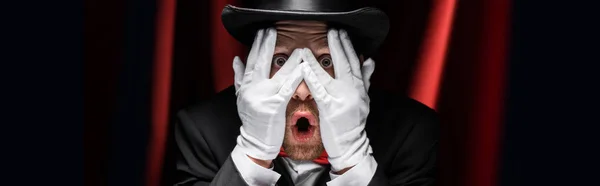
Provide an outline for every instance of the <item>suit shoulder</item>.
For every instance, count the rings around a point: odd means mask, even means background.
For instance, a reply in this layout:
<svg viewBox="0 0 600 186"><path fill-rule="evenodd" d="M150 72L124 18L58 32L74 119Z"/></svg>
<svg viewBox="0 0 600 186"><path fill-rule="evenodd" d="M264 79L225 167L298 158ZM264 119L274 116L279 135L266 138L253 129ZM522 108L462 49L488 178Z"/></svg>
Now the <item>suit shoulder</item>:
<svg viewBox="0 0 600 186"><path fill-rule="evenodd" d="M384 110L392 112L398 114L415 116L424 115L437 115L437 112L435 110L420 102L404 95L395 94L387 92L380 90L374 90L369 93L371 100L371 106L378 110Z"/></svg>
<svg viewBox="0 0 600 186"><path fill-rule="evenodd" d="M177 116L181 118L184 115L195 123L201 123L204 125L219 125L230 120L233 120L238 117L237 112L236 99L234 87L230 87L218 93L211 98L194 104L180 110L179 111Z"/></svg>
<svg viewBox="0 0 600 186"><path fill-rule="evenodd" d="M394 162L406 162L398 159L398 154L406 153L410 153L414 156L426 156L417 152L428 152L431 146L437 143L439 136L439 124L436 111L435 111L424 104L418 101L403 95L373 90L369 92L371 100L369 114L365 128L373 150L375 159L381 163L383 169L390 167L399 167L404 165L395 165Z"/></svg>
<svg viewBox="0 0 600 186"><path fill-rule="evenodd" d="M215 164L217 167L223 164L236 144L237 135L239 135L239 127L242 125L237 112L235 91L231 89L227 89L218 93L209 99L187 107L179 111L175 125L174 135L177 142L178 148L182 149L186 148L199 156L206 165Z"/></svg>
<svg viewBox="0 0 600 186"><path fill-rule="evenodd" d="M439 128L439 121L437 112L435 110L420 102L404 95L400 95L382 91L374 91L370 92L371 102L371 113L375 117L383 119L382 123L389 125L394 125L396 126L387 126L393 128L400 127L396 125L404 126L399 128L407 129L404 127L412 127L417 124L435 131Z"/></svg>

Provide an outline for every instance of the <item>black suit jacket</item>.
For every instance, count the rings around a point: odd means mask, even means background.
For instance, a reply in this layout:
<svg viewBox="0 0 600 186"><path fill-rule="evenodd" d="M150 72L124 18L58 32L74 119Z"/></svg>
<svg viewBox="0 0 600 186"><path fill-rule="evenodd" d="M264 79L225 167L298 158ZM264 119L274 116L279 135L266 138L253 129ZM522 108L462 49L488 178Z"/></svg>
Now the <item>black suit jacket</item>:
<svg viewBox="0 0 600 186"><path fill-rule="evenodd" d="M424 105L414 100L371 90L369 94L371 99L370 110L365 129L373 151L373 155L378 164L376 172L369 185L376 186L399 185L417 185L421 186L434 184L435 178L435 169L439 135L439 124L435 111ZM178 121L175 127L175 137L177 146L176 175L176 185L192 185L196 186L205 185L247 185L240 175L231 158L230 154L235 146L241 123L237 111L235 91L232 86L217 94L213 99L182 110L178 113ZM282 175L276 184L280 186L290 186L294 185L280 158L276 158L274 162L274 170ZM324 171L315 185L324 185L330 180L328 171Z"/></svg>

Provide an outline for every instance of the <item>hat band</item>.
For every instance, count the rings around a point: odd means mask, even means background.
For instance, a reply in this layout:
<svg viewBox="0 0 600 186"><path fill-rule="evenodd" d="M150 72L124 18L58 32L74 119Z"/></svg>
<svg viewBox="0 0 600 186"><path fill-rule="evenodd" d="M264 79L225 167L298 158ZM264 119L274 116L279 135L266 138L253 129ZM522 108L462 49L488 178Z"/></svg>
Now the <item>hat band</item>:
<svg viewBox="0 0 600 186"><path fill-rule="evenodd" d="M258 9L277 10L298 11L321 12L339 12L350 11L359 8L353 0L274 0L257 0L255 6Z"/></svg>

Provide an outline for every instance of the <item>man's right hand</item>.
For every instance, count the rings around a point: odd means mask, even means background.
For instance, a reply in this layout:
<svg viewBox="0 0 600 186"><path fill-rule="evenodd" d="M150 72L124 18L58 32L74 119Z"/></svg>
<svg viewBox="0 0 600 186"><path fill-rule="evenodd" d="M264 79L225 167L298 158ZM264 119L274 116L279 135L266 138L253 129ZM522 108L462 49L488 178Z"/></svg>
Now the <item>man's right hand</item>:
<svg viewBox="0 0 600 186"><path fill-rule="evenodd" d="M276 158L282 145L285 131L285 112L289 101L295 90L303 79L302 75L301 68L297 68L302 59L300 49L294 51L290 57L277 73L271 78L269 78L271 63L274 51L277 33L274 28L260 29L256 36L247 60L245 67L239 57L234 58L233 66L235 74L235 83L238 113L243 124L240 128L241 133L237 139L237 146L256 163L264 167L262 164L271 163L270 161Z"/></svg>

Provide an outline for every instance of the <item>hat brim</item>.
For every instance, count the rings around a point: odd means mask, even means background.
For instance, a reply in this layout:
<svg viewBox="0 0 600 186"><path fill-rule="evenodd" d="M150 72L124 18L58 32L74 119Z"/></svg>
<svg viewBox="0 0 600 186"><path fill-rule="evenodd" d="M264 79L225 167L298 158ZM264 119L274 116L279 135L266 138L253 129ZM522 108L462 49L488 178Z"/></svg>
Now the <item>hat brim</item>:
<svg viewBox="0 0 600 186"><path fill-rule="evenodd" d="M235 39L248 46L252 44L255 34L258 29L264 28L272 24L277 21L288 20L305 20L324 21L330 26L339 27L345 29L349 34L353 41L354 48L363 55L372 55L382 43L387 35L389 28L389 21L387 15L379 9L370 7L366 7L351 11L343 12L320 12L298 11L271 10L244 8L228 5L223 9L221 17L223 25L226 29Z"/></svg>

